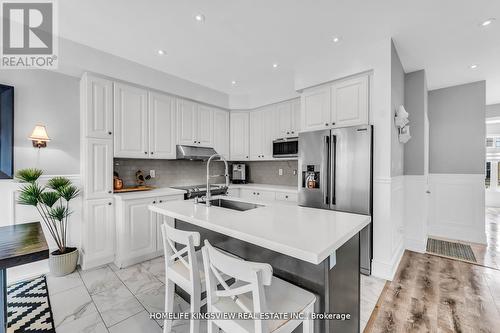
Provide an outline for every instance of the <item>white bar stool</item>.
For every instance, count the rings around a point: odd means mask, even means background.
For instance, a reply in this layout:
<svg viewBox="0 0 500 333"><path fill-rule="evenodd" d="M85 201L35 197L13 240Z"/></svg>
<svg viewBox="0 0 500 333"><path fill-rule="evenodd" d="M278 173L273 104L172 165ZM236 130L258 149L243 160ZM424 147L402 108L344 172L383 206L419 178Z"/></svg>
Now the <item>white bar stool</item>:
<svg viewBox="0 0 500 333"><path fill-rule="evenodd" d="M161 226L164 248L166 276L165 280L166 284L165 295L165 312L173 312L173 306L175 289L175 285L177 285L190 295L190 309L191 313L200 312L200 308L206 303L206 298L202 303L201 294L205 285L204 281L205 279L201 251L195 251L195 246L200 246L200 234L197 232L191 232L179 230L169 226L165 222ZM190 319L190 333L199 333L200 321ZM163 333L170 333L172 328L172 320L164 320ZM185 246L180 251L175 248L175 243Z"/></svg>
<svg viewBox="0 0 500 333"><path fill-rule="evenodd" d="M222 320L216 319L208 321L208 333L216 333L218 328L230 333L266 333L271 332L290 333L303 322L303 333L313 333L313 321L307 316L313 312L316 299L315 295L301 288L277 278L272 275L272 268L269 264L250 262L229 256L214 248L206 239L202 249L207 289L207 311L211 313L262 313L266 312L279 313L299 313L304 314L304 319L260 320ZM231 286L227 285L222 277L222 273L228 276L235 278L238 282ZM223 290L218 290L217 285L223 285Z"/></svg>

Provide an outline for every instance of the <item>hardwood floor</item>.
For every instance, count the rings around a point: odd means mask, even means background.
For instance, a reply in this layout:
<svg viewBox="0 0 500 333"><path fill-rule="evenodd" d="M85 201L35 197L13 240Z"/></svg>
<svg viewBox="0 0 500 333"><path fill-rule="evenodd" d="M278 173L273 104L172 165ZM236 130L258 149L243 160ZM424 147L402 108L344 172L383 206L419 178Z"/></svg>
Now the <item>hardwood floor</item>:
<svg viewBox="0 0 500 333"><path fill-rule="evenodd" d="M399 266L395 278L392 282L388 282L368 323L365 332L492 332L500 332L500 271L456 260L448 259L432 255L406 251Z"/></svg>
<svg viewBox="0 0 500 333"><path fill-rule="evenodd" d="M487 207L485 217L487 245L475 244L470 244L477 260L478 264L493 268L500 269L500 231L499 227L500 223L500 208L491 207Z"/></svg>

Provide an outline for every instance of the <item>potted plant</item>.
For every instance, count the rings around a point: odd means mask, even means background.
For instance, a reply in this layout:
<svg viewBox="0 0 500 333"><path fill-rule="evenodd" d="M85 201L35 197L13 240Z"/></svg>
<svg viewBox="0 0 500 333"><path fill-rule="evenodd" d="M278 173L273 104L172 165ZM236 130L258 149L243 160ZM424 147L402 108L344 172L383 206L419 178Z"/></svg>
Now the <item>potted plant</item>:
<svg viewBox="0 0 500 333"><path fill-rule="evenodd" d="M55 177L49 180L46 186L42 186L38 182L39 177L44 173L38 169L23 169L16 172L16 178L21 182L26 184L21 187L18 203L22 205L34 206L37 210L42 220L57 246L57 250L50 253L49 258L49 267L52 274L56 276L61 276L66 275L72 272L76 269L78 258L78 248L67 246L67 240L68 218L72 212L69 209L69 202L79 195L79 189L73 185L71 181L64 177Z"/></svg>

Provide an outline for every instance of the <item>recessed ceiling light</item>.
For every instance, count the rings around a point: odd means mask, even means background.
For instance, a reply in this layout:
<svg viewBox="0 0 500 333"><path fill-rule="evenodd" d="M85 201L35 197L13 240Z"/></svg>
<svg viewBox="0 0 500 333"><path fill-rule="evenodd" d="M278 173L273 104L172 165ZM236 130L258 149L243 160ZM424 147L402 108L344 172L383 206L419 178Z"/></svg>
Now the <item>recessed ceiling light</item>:
<svg viewBox="0 0 500 333"><path fill-rule="evenodd" d="M165 55L166 53L164 50L160 49L157 51L158 55Z"/></svg>
<svg viewBox="0 0 500 333"><path fill-rule="evenodd" d="M335 44L336 43L340 42L341 38L336 36L335 37L334 36L332 40Z"/></svg>
<svg viewBox="0 0 500 333"><path fill-rule="evenodd" d="M478 67L478 65L476 64L472 64L471 66L470 64L470 69L477 69Z"/></svg>
<svg viewBox="0 0 500 333"><path fill-rule="evenodd" d="M233 85L236 85L237 83L237 82L233 80L234 81L231 81L232 86Z"/></svg>
<svg viewBox="0 0 500 333"><path fill-rule="evenodd" d="M196 14L194 17L196 21L200 22L204 22L205 20L205 16L202 14Z"/></svg>
<svg viewBox="0 0 500 333"><path fill-rule="evenodd" d="M483 27L489 26L491 24L495 21L495 18L490 18L482 22L481 23L480 25Z"/></svg>
<svg viewBox="0 0 500 333"><path fill-rule="evenodd" d="M271 66L274 68L278 68L279 64L275 63Z"/></svg>

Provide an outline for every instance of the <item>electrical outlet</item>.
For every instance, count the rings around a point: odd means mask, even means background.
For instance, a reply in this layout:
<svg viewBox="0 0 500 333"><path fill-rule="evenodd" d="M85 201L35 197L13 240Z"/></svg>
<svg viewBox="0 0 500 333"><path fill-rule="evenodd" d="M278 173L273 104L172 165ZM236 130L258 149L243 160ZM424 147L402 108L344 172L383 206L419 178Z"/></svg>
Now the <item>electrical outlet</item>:
<svg viewBox="0 0 500 333"><path fill-rule="evenodd" d="M277 171L280 171L278 172L280 177L281 176L283 175L283 169L281 168Z"/></svg>
<svg viewBox="0 0 500 333"><path fill-rule="evenodd" d="M155 178L156 174L155 176L155 170L150 170L150 174L151 178Z"/></svg>

